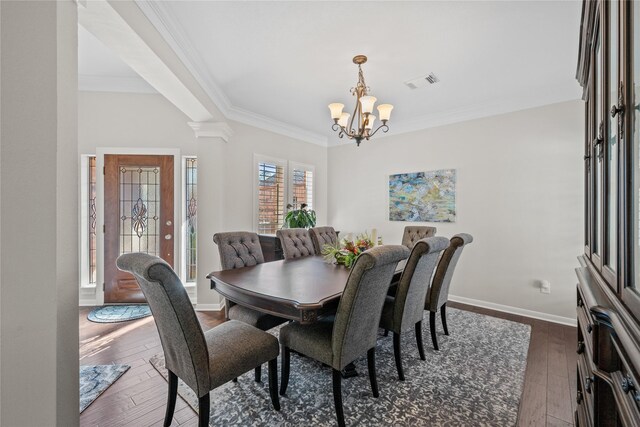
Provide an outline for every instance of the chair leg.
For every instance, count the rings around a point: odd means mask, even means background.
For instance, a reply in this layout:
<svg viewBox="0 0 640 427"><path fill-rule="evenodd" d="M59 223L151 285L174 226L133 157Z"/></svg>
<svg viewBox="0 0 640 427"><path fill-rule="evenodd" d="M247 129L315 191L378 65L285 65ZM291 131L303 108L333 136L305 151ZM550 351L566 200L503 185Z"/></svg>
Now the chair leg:
<svg viewBox="0 0 640 427"><path fill-rule="evenodd" d="M289 379L290 369L290 350L288 347L282 346L281 352L282 356L281 384L280 385L280 395L285 395L287 388Z"/></svg>
<svg viewBox="0 0 640 427"><path fill-rule="evenodd" d="M342 402L341 383L342 376L340 370L333 369L333 391L336 414L339 427L344 427L345 425L344 415Z"/></svg>
<svg viewBox="0 0 640 427"><path fill-rule="evenodd" d="M420 321L415 324L415 332L417 344L418 349L421 361L422 360L426 360L425 354L424 352L422 330L422 321Z"/></svg>
<svg viewBox="0 0 640 427"><path fill-rule="evenodd" d="M164 427L168 427L171 425L174 413L176 403L178 384L178 378L176 374L169 370L168 371L168 394L167 403L164 422Z"/></svg>
<svg viewBox="0 0 640 427"><path fill-rule="evenodd" d="M394 355L397 369L400 382L405 380L403 370L401 356L401 351L400 342L401 334L394 332L393 337Z"/></svg>
<svg viewBox="0 0 640 427"><path fill-rule="evenodd" d="M199 424L198 422L199 427L209 427L210 407L210 396L208 392L206 395L199 398Z"/></svg>
<svg viewBox="0 0 640 427"><path fill-rule="evenodd" d="M255 369L255 382L261 382L261 366L257 366Z"/></svg>
<svg viewBox="0 0 640 427"><path fill-rule="evenodd" d="M436 313L430 311L430 320L429 318L431 336L434 349L439 350L436 333Z"/></svg>
<svg viewBox="0 0 640 427"><path fill-rule="evenodd" d="M236 383L238 382L238 378L237 377L232 380L235 384Z"/></svg>
<svg viewBox="0 0 640 427"><path fill-rule="evenodd" d="M368 365L368 369L369 375L373 396L378 399L379 395L378 386L376 377L375 354L375 347L372 348L367 351Z"/></svg>
<svg viewBox="0 0 640 427"><path fill-rule="evenodd" d="M277 358L273 358L275 359L270 360L268 365L269 390L272 403L275 410L278 411L280 410L280 405L278 393L277 365Z"/></svg>
<svg viewBox="0 0 640 427"><path fill-rule="evenodd" d="M384 337L387 337L389 333L389 331L390 330L386 329L384 331Z"/></svg>
<svg viewBox="0 0 640 427"><path fill-rule="evenodd" d="M446 302L441 308L441 318L445 335L449 335L447 324L446 315Z"/></svg>

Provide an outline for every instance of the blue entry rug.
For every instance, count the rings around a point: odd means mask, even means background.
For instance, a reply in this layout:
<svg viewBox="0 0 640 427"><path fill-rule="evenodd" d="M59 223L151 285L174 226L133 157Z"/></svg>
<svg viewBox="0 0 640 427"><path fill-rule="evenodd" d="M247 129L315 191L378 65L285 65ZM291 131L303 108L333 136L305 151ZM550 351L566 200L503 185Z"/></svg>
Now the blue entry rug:
<svg viewBox="0 0 640 427"><path fill-rule="evenodd" d="M114 364L110 365L80 366L80 414L101 394L127 371L131 367L127 365Z"/></svg>
<svg viewBox="0 0 640 427"><path fill-rule="evenodd" d="M393 353L392 336L384 337L380 329L376 354L376 364L380 398L373 398L367 373L367 355L354 361L359 375L342 381L345 419L347 425L408 427L435 426L515 426L523 387L531 329L529 325L514 322L467 311L448 309L449 336L443 335L440 321L438 327L439 352L431 346L428 315L422 322L426 362L419 359L413 330L401 335L405 381L398 380ZM286 396L280 396L281 412L273 410L269 396L267 376L263 368L261 383L255 383L253 370L239 377L237 383L229 382L211 392L210 426L288 426L309 425L321 427L335 426L336 422L333 398L331 369L311 359L292 354L290 378ZM191 407L197 410L199 397L180 379L178 392ZM150 363L166 378L163 354L150 358ZM280 326L268 331L278 337Z"/></svg>
<svg viewBox="0 0 640 427"><path fill-rule="evenodd" d="M88 315L88 320L98 323L114 323L128 321L142 318L152 315L148 305L144 304L133 304L131 305L116 305L99 307L92 310Z"/></svg>

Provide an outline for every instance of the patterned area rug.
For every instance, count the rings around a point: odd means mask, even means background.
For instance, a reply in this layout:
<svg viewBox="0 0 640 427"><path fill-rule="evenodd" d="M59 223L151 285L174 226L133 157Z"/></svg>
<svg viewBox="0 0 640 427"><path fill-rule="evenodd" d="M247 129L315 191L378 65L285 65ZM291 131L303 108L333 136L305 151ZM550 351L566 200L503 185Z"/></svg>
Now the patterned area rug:
<svg viewBox="0 0 640 427"><path fill-rule="evenodd" d="M98 323L114 323L128 321L142 318L152 315L148 305L144 304L134 304L132 305L118 305L98 307L90 311L88 315L88 320Z"/></svg>
<svg viewBox="0 0 640 427"><path fill-rule="evenodd" d="M373 398L367 373L366 355L354 362L360 376L343 380L343 399L346 425L441 426L514 426L516 422L523 385L531 328L527 325L461 310L448 309L448 323L451 336L445 336L439 328L438 337L441 351L432 350L427 316L423 322L426 362L419 359L413 330L402 335L403 363L406 381L400 382L397 377L393 353L392 336L384 337L379 334L376 360L380 397ZM290 379L286 396L280 396L281 412L273 411L269 397L266 366L262 369L263 383L254 383L252 371L240 377L237 383L228 383L211 392L211 426L216 425L299 425L332 426L336 425L332 389L331 369L312 360L292 354ZM197 396L180 380L179 393L191 407L197 410ZM163 355L156 355L149 361L166 378ZM270 332L277 336L279 329L274 327Z"/></svg>
<svg viewBox="0 0 640 427"><path fill-rule="evenodd" d="M131 367L127 365L112 364L110 365L80 366L80 414L101 394L125 373Z"/></svg>

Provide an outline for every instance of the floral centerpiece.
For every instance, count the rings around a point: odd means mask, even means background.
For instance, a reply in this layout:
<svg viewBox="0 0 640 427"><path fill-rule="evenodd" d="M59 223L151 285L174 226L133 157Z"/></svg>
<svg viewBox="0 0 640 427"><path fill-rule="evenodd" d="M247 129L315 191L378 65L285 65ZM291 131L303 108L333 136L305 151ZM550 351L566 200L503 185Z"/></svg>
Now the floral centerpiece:
<svg viewBox="0 0 640 427"><path fill-rule="evenodd" d="M374 243L370 236L366 232L356 236L356 240L342 239L339 244L335 246L331 245L325 245L322 251L322 254L327 262L334 262L340 265L343 265L348 268L351 268L360 254L369 249L374 247Z"/></svg>

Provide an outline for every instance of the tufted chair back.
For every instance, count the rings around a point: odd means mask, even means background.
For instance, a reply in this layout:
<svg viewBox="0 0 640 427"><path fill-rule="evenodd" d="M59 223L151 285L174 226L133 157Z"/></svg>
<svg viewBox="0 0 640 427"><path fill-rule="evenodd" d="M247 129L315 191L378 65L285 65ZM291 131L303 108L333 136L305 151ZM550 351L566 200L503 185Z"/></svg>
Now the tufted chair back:
<svg viewBox="0 0 640 427"><path fill-rule="evenodd" d="M351 270L337 309L332 335L333 368L341 369L368 350L376 346L377 333L383 306L389 286L396 269L398 262L407 258L410 252L407 248L401 245L385 245L375 247L364 252L359 256Z"/></svg>
<svg viewBox="0 0 640 427"><path fill-rule="evenodd" d="M324 247L326 245L336 246L338 242L338 237L336 233L334 228L329 226L323 227L315 227L310 229L309 232L313 242L316 254L321 254Z"/></svg>
<svg viewBox="0 0 640 427"><path fill-rule="evenodd" d="M291 229L287 229L277 230L276 235L280 240L285 259L294 259L307 256L311 256L316 254L315 249L308 230L303 228L293 228Z"/></svg>
<svg viewBox="0 0 640 427"><path fill-rule="evenodd" d="M434 236L437 230L436 227L426 226L406 226L404 230L402 241L402 245L407 247L411 250L416 243L417 242L425 238Z"/></svg>
<svg viewBox="0 0 640 427"><path fill-rule="evenodd" d="M218 246L222 268L225 270L257 265L264 262L264 258L258 235L252 232L237 231L239 232L226 232L214 234L213 240Z"/></svg>
<svg viewBox="0 0 640 427"><path fill-rule="evenodd" d="M209 356L205 338L192 304L182 283L171 267L163 259L144 253L128 253L118 257L116 264L119 269L130 273L134 276L143 292L151 310L157 327L165 357L166 367L181 379L200 397L206 395L210 389Z"/></svg>
<svg viewBox="0 0 640 427"><path fill-rule="evenodd" d="M456 265L465 246L473 241L473 237L465 233L455 234L451 239L449 247L443 252L435 272L430 289L429 289L425 303L425 309L435 313L441 306L447 302L450 284Z"/></svg>

